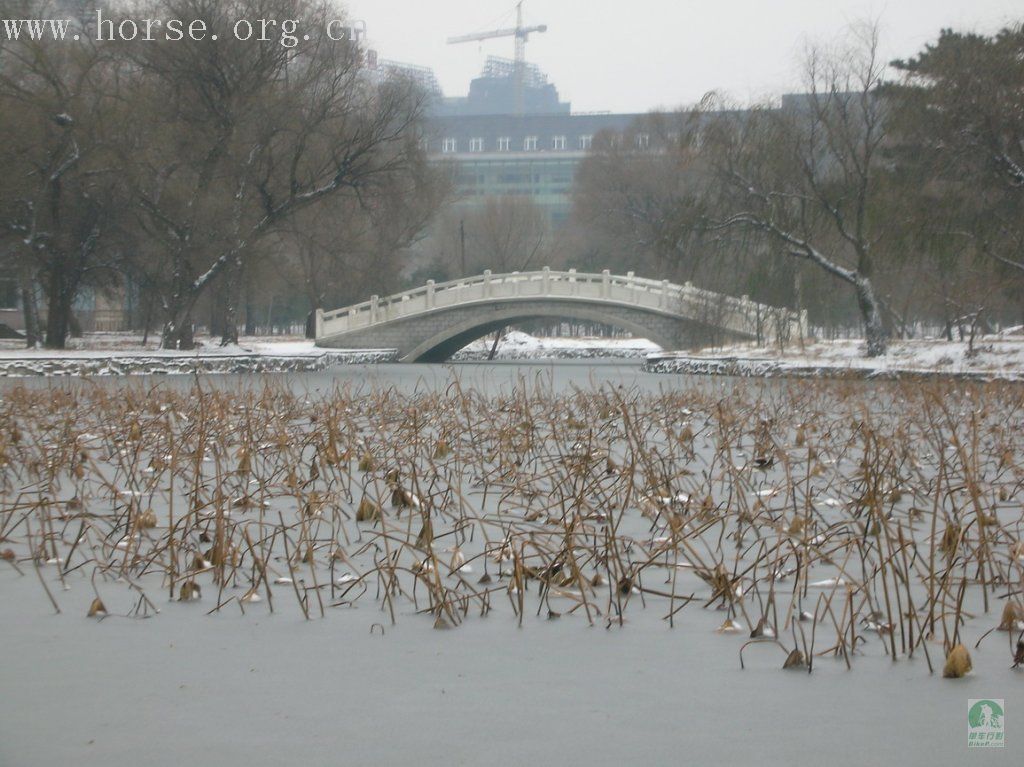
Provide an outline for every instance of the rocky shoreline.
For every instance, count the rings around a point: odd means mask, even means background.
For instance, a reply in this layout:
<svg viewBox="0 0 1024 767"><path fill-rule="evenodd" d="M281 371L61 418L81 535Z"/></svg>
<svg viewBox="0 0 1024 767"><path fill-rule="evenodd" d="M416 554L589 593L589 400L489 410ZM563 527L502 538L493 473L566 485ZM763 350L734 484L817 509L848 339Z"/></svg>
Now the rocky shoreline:
<svg viewBox="0 0 1024 767"><path fill-rule="evenodd" d="M629 348L595 348L568 347L564 348L546 349L541 352L530 349L499 349L493 361L531 361L597 359L643 359L651 353L647 349ZM471 362L488 361L490 351L471 350L463 350L458 352L451 358L451 362Z"/></svg>
<svg viewBox="0 0 1024 767"><path fill-rule="evenodd" d="M968 371L950 371L886 367L795 364L777 360L733 357L706 358L672 354L660 355L647 355L642 368L645 372L661 374L724 376L744 378L792 378L870 380L914 380L953 379L968 381L987 382L991 381L1024 382L1024 375L990 370Z"/></svg>
<svg viewBox="0 0 1024 767"><path fill-rule="evenodd" d="M296 373L316 372L338 365L370 364L395 361L395 350L343 350L296 354L262 354L258 353L226 354L119 354L79 356L32 356L4 359L0 358L0 377L166 375L271 373L291 372Z"/></svg>
<svg viewBox="0 0 1024 767"><path fill-rule="evenodd" d="M335 366L377 364L397 361L397 351L390 349L374 350L325 350L294 352L187 353L101 352L0 357L0 378L151 375L203 375L269 373L304 373L321 371ZM1024 382L1024 371L983 368L976 370L948 370L906 367L895 365L840 364L830 359L819 363L738 356L705 357L674 353L652 353L644 348L614 347L572 347L543 349L506 347L498 350L494 361L512 362L613 359L642 361L641 369L647 373L748 378L787 378L865 380L915 380L950 379L981 382L995 381ZM452 362L486 362L490 350L464 349L452 357Z"/></svg>

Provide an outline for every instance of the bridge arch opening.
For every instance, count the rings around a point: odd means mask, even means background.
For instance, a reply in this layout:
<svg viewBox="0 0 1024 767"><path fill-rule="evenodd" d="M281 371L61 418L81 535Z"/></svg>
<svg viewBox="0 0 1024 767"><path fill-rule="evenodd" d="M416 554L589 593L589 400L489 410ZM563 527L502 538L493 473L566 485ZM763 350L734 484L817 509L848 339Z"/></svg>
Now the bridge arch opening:
<svg viewBox="0 0 1024 767"><path fill-rule="evenodd" d="M559 321L572 320L609 325L628 331L635 337L647 339L663 349L673 348L673 339L666 338L651 328L621 317L611 317L598 309L590 309L583 306L570 310L560 307L549 312L511 308L495 312L482 321L478 318L451 326L422 342L402 358L404 362L444 362L468 344L508 326L535 320Z"/></svg>

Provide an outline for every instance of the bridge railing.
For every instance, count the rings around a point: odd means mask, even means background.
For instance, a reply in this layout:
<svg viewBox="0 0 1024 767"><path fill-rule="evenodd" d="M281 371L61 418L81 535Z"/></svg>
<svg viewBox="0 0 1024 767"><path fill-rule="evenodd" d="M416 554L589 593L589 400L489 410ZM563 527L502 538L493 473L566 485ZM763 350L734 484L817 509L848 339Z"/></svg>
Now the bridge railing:
<svg viewBox="0 0 1024 767"><path fill-rule="evenodd" d="M422 313L476 302L543 297L604 301L680 315L741 334L759 338L796 337L806 331L806 318L794 312L698 288L688 283L681 285L638 277L631 272L624 276L611 274L606 270L600 274L550 270L546 267L538 271L492 274L489 270L475 277L439 283L428 281L426 285L386 297L373 296L368 301L332 311L317 313L317 338L331 336Z"/></svg>

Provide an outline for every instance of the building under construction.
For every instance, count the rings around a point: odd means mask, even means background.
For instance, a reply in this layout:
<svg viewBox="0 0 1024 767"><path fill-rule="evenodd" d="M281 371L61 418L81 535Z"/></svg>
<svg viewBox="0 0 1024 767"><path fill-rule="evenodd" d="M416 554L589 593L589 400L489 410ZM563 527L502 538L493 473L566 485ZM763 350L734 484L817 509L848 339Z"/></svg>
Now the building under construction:
<svg viewBox="0 0 1024 767"><path fill-rule="evenodd" d="M467 97L436 97L430 113L427 148L432 160L456 162L456 182L459 206L481 205L488 197L525 196L534 201L556 225L566 220L571 204L571 190L576 170L597 135L604 131L626 132L641 114L573 113L570 103L561 101L557 90L536 65L490 56L480 76L472 80Z"/></svg>
<svg viewBox="0 0 1024 767"><path fill-rule="evenodd" d="M373 51L369 51L370 66L382 76L399 74L419 84L431 97L425 148L433 161L454 163L458 208L481 206L491 197L528 197L557 225L567 220L571 206L571 192L576 170L598 134L607 131L626 132L642 114L573 113L569 102L561 100L557 89L537 65L526 62L526 45L531 35L547 32L547 26L524 24L521 1L515 8L515 26L450 37L448 44L470 43L499 38L515 38L514 58L488 56L480 75L471 81L467 96L444 97L432 69L388 61L377 62Z"/></svg>

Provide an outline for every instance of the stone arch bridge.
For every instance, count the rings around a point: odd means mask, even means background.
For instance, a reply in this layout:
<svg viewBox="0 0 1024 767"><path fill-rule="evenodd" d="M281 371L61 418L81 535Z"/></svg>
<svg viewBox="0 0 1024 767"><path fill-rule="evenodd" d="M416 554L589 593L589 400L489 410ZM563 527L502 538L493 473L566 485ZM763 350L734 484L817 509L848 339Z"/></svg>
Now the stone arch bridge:
<svg viewBox="0 0 1024 767"><path fill-rule="evenodd" d="M316 342L317 346L352 349L395 349L400 360L410 362L437 362L445 360L468 343L508 325L534 319L570 319L602 323L619 327L669 350L689 348L731 340L754 339L768 343L806 335L806 314L699 289L688 283L684 285L635 277L632 271L625 276L544 269L539 271L496 274L486 271L480 276L436 284L429 280L425 286L386 297L372 296L369 301L332 311L316 312Z"/></svg>

